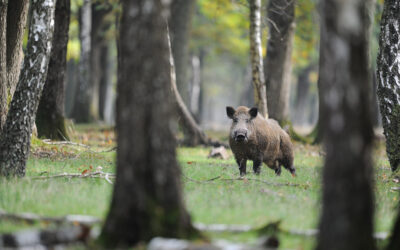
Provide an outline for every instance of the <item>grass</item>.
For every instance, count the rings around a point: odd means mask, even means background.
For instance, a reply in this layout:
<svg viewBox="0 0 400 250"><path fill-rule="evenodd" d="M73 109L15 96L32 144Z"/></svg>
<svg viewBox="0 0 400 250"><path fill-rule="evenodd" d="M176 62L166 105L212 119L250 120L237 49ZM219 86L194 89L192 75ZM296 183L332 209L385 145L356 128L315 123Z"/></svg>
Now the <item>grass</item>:
<svg viewBox="0 0 400 250"><path fill-rule="evenodd" d="M224 160L207 158L210 149L201 147L193 148L178 148L177 155L182 168L185 202L194 222L209 224L241 224L261 227L271 222L280 221L281 230L298 229L317 229L321 202L321 191L320 178L323 162L320 147L300 144L295 144L295 162L298 177L294 178L284 169L280 177L276 177L273 171L264 166L259 176L253 175L251 162L248 162L248 174L246 180L237 180L239 172L234 159ZM83 147L67 145L48 145L39 140L33 140L31 156L27 165L27 177L22 179L0 180L0 209L11 212L30 212L50 216L62 216L68 214L84 214L105 218L112 193L112 186L103 179L70 179L66 178L45 180L34 180L29 177L44 175L51 175L59 173L78 173L87 170L92 171L100 166L104 172L115 172L115 152L97 153L91 152L115 147L114 134L109 128L100 127L81 126L71 136L74 141L91 145L91 150ZM375 230L390 232L398 200L398 193L389 189L397 184L392 181L392 175L386 157L383 143L379 142L374 149L376 217ZM279 236L282 249L313 249L315 242L314 237L303 237L280 233ZM238 234L226 233L208 235L215 239L224 238L232 241L255 242L258 236L254 232ZM31 227L47 227L48 225L39 223L32 225L4 221L0 221L0 233L12 232ZM260 181L297 184L299 186L272 186ZM220 177L212 181L203 182L216 177Z"/></svg>

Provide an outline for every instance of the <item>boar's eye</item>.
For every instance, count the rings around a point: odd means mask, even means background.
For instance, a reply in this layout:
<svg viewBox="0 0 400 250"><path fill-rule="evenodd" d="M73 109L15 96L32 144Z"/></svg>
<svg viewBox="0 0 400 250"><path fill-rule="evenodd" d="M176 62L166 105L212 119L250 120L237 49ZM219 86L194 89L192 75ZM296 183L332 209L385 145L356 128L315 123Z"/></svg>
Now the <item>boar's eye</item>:
<svg viewBox="0 0 400 250"><path fill-rule="evenodd" d="M251 121L248 119L245 120L247 124L248 123Z"/></svg>
<svg viewBox="0 0 400 250"><path fill-rule="evenodd" d="M235 118L234 117L233 122L237 123L239 121L237 120L239 119Z"/></svg>

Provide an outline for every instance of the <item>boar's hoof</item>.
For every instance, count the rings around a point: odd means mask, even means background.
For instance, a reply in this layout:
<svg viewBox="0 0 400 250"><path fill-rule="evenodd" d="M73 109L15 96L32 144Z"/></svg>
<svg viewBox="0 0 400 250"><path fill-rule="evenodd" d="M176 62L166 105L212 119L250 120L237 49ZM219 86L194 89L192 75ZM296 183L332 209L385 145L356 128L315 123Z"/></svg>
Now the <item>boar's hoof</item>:
<svg viewBox="0 0 400 250"><path fill-rule="evenodd" d="M281 174L281 168L279 167L275 169L275 174L278 176L282 175Z"/></svg>

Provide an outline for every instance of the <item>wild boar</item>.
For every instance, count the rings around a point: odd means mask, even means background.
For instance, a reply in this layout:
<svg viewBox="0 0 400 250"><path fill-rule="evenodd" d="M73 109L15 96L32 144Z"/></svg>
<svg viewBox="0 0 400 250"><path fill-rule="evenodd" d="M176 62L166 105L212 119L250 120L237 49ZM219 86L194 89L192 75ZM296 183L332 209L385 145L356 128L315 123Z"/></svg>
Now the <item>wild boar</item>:
<svg viewBox="0 0 400 250"><path fill-rule="evenodd" d="M244 106L239 106L236 110L231 107L226 107L227 116L232 120L230 131L229 143L240 170L240 176L246 175L246 164L247 160L253 161L253 170L255 174L259 174L262 162L275 171L278 176L281 174L281 164L294 176L296 171L293 165L294 158L293 147L289 136L274 119L265 119L258 113L258 109L254 107L250 109Z"/></svg>

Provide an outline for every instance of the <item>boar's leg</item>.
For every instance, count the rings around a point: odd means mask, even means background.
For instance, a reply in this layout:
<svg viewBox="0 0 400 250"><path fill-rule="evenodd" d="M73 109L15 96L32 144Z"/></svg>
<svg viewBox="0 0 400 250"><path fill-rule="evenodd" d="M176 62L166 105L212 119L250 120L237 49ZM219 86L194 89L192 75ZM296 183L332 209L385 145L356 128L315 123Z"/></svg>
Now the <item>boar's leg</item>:
<svg viewBox="0 0 400 250"><path fill-rule="evenodd" d="M253 170L256 175L259 175L260 173L262 162L262 160L261 159L257 159L253 161Z"/></svg>
<svg viewBox="0 0 400 250"><path fill-rule="evenodd" d="M244 159L236 159L237 163L239 166L240 175L241 177L245 175L246 175L246 169L247 159L243 158Z"/></svg>
<svg viewBox="0 0 400 250"><path fill-rule="evenodd" d="M281 174L281 165L279 161L275 161L274 168L275 174L278 176L282 175Z"/></svg>

